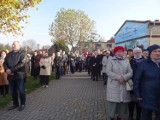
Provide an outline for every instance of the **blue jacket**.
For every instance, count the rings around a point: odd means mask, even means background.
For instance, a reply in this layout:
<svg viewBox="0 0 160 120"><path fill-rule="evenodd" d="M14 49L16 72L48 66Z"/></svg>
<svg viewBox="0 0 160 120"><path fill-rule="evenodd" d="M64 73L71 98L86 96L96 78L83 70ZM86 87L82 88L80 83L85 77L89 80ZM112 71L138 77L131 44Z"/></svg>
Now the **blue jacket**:
<svg viewBox="0 0 160 120"><path fill-rule="evenodd" d="M160 65L158 65L151 60L151 58L149 58L143 61L139 64L137 69L136 72L134 79L134 93L136 97L141 97L143 100L139 102L140 106L143 108L154 111L159 111L160 113Z"/></svg>

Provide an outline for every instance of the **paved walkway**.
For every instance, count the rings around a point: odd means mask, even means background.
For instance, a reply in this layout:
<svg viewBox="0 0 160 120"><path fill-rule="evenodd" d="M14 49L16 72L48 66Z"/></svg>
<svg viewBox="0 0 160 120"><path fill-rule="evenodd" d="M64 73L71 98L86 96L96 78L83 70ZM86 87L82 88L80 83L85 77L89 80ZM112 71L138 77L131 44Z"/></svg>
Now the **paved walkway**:
<svg viewBox="0 0 160 120"><path fill-rule="evenodd" d="M7 107L2 109L0 109L0 120L106 120L105 95L105 86L103 86L103 84L102 80L100 81L93 81L88 77L86 72L82 72L82 73L71 74L65 76L59 80L55 80L51 81L48 88L40 88L29 94L27 94L27 99L26 108L22 111L18 111L17 109L10 111L7 110Z"/></svg>

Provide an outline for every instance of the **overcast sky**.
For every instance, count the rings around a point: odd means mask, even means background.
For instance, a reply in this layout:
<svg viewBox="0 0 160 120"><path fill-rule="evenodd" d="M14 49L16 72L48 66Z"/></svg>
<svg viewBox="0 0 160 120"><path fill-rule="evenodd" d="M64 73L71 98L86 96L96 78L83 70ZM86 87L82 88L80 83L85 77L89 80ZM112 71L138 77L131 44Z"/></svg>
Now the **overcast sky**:
<svg viewBox="0 0 160 120"><path fill-rule="evenodd" d="M151 20L160 19L160 12L159 14L160 8L160 0L44 0L38 5L37 6L38 10L32 9L28 10L31 17L29 19L30 24L26 26L25 25L24 36L22 37L18 37L17 40L22 40L20 41L31 39L36 40L37 44L44 45L50 45L52 44L50 38L48 30L50 24L54 21L56 13L62 8L68 9L69 8L77 10L81 10L85 12L88 16L88 17L96 22L96 28L99 34L105 38L106 39L108 39L113 36L125 21L126 20ZM16 39L11 36L6 36L0 35L0 43L11 43Z"/></svg>

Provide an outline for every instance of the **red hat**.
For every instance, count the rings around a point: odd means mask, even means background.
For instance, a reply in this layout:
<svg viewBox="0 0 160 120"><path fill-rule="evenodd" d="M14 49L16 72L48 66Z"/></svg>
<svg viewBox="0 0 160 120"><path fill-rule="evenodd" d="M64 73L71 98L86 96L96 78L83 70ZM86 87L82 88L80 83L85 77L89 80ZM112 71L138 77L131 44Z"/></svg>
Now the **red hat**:
<svg viewBox="0 0 160 120"><path fill-rule="evenodd" d="M124 49L125 50L123 46L116 46L113 51L115 53L119 50L123 51L124 53Z"/></svg>
<svg viewBox="0 0 160 120"><path fill-rule="evenodd" d="M88 55L92 55L92 52L89 52Z"/></svg>

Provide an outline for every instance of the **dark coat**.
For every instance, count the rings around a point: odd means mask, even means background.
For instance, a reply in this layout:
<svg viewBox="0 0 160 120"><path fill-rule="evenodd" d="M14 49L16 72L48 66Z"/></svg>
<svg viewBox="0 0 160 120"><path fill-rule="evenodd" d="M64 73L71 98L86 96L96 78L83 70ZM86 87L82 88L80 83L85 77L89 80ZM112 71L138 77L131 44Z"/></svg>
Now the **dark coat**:
<svg viewBox="0 0 160 120"><path fill-rule="evenodd" d="M98 69L102 69L102 63L103 55L97 55L96 59L97 63L97 67Z"/></svg>
<svg viewBox="0 0 160 120"><path fill-rule="evenodd" d="M38 76L40 72L40 67L39 63L42 56L40 55L38 55L34 56L34 54L31 58L31 76Z"/></svg>
<svg viewBox="0 0 160 120"><path fill-rule="evenodd" d="M95 57L93 55L90 59L90 64L91 66L96 65L97 61Z"/></svg>
<svg viewBox="0 0 160 120"><path fill-rule="evenodd" d="M91 56L87 56L86 61L87 66L90 67L91 61Z"/></svg>
<svg viewBox="0 0 160 120"><path fill-rule="evenodd" d="M22 50L17 51L19 52L14 52L12 51L8 53L3 64L5 71L8 69L12 70L11 71L14 75L15 76L18 78L23 78L21 79L25 78L25 73L26 67L25 69L26 61L26 55L24 51ZM8 76L8 80L9 78L10 77L12 76Z"/></svg>
<svg viewBox="0 0 160 120"><path fill-rule="evenodd" d="M92 75L97 75L98 73L99 68L100 69L99 65L99 61L98 57L93 56L92 58L91 56L90 63L91 67Z"/></svg>
<svg viewBox="0 0 160 120"><path fill-rule="evenodd" d="M145 59L142 57L137 61L136 60L133 56L130 61L131 67L133 71L133 78L131 79L133 79L137 69L139 63L143 60Z"/></svg>
<svg viewBox="0 0 160 120"><path fill-rule="evenodd" d="M54 60L55 66L57 67L61 67L62 65L62 58L60 56L56 56Z"/></svg>
<svg viewBox="0 0 160 120"><path fill-rule="evenodd" d="M134 79L134 93L136 97L141 97L143 100L139 102L141 107L149 110L158 111L160 112L160 66L155 63L150 59L152 58L147 58L149 59L144 60L139 64L137 69L136 72Z"/></svg>

